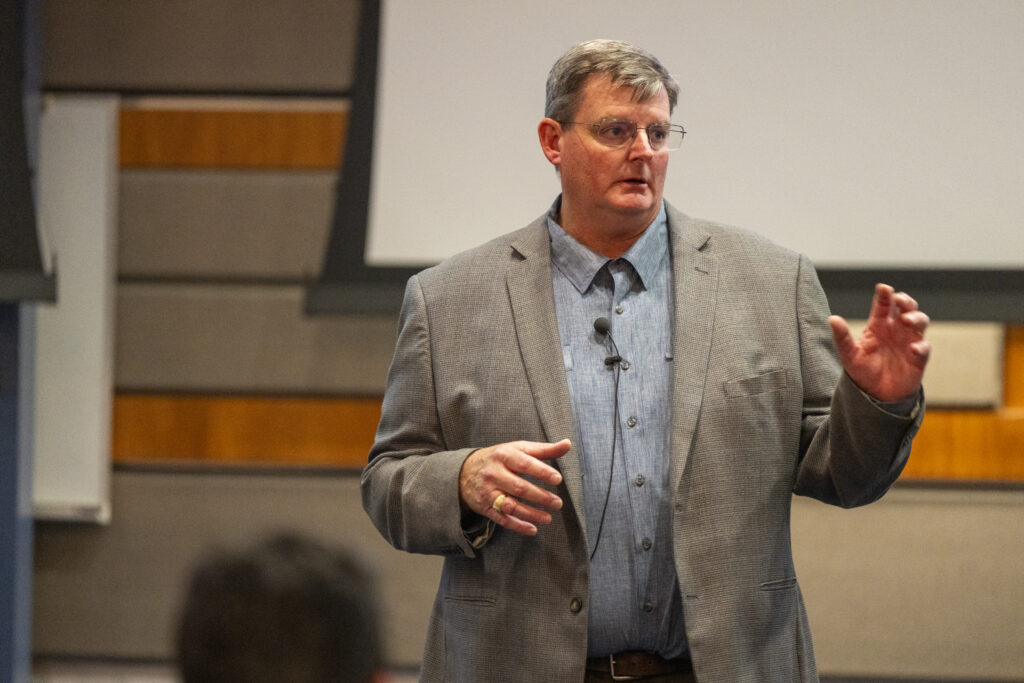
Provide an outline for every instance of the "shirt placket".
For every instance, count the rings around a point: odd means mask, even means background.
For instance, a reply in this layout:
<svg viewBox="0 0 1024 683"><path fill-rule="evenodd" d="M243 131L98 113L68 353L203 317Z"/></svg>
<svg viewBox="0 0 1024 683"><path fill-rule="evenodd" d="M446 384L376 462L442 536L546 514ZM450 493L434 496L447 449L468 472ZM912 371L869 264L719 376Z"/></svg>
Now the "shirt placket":
<svg viewBox="0 0 1024 683"><path fill-rule="evenodd" d="M653 555L654 518L651 512L652 501L651 488L643 457L642 434L645 427L641 422L640 399L638 393L642 384L637 376L641 365L632 361L628 349L637 348L637 344L633 341L640 332L637 327L640 322L635 314L633 305L636 295L633 285L638 276L633 266L627 260L619 259L608 264L614 283L611 315L613 320L613 335L616 327L624 346L618 350L624 356L620 367L619 390L619 450L622 454L623 475L617 485L624 485L629 503L637 584L636 604L640 612L634 616L638 627L642 631L646 628L655 608L650 592L649 580Z"/></svg>

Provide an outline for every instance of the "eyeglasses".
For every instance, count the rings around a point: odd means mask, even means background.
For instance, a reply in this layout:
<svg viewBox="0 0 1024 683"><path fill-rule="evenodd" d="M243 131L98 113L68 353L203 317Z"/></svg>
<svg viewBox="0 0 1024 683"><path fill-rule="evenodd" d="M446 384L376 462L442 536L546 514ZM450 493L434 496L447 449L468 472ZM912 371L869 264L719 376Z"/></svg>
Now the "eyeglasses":
<svg viewBox="0 0 1024 683"><path fill-rule="evenodd" d="M634 121L604 118L596 123L592 123L568 121L559 121L563 126L569 124L590 126L595 129L595 136L598 141L611 148L617 148L630 143L637 135L639 130L646 130L649 144L653 150L657 151L662 149L675 150L680 148L685 132L682 126L660 123L641 128Z"/></svg>

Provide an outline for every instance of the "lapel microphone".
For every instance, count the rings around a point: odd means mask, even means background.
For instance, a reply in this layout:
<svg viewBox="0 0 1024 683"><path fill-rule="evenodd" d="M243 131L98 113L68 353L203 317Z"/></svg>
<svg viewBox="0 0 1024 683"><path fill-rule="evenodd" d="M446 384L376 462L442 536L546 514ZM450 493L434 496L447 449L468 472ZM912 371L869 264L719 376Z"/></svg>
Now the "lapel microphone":
<svg viewBox="0 0 1024 683"><path fill-rule="evenodd" d="M594 330L600 335L607 338L611 344L614 351L614 355L609 356L604 359L605 366L610 366L614 364L622 362L622 358L619 352L616 344L610 332L610 323L606 317L598 317L593 324Z"/></svg>
<svg viewBox="0 0 1024 683"><path fill-rule="evenodd" d="M615 462L615 456L618 432L619 406L618 393L619 377L622 365L622 358L610 331L610 321L604 317L598 317L593 324L593 328L601 337L606 338L611 343L614 355L607 356L604 360L605 366L614 366L614 410L612 444L607 489L595 542L594 547L590 554L590 560L592 561L597 551L600 542L609 501Z"/></svg>

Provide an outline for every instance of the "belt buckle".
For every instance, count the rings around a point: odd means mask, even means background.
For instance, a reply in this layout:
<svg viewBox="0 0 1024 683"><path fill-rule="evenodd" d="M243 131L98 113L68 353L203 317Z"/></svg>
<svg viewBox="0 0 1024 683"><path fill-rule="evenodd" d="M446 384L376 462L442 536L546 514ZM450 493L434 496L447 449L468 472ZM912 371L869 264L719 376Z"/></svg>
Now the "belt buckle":
<svg viewBox="0 0 1024 683"><path fill-rule="evenodd" d="M641 676L619 675L616 672L616 663L614 654L609 654L609 670L611 679L615 681L629 681L638 680L642 678Z"/></svg>

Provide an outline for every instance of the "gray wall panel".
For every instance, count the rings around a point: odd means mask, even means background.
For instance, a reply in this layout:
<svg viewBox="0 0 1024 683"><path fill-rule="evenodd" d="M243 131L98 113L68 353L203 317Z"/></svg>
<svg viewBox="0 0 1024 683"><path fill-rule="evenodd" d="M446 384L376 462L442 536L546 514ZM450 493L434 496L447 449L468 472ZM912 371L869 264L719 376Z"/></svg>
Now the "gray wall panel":
<svg viewBox="0 0 1024 683"><path fill-rule="evenodd" d="M121 276L226 277L280 278L309 280L319 272L332 214L337 172L280 172L135 170L120 172L118 271Z"/></svg>
<svg viewBox="0 0 1024 683"><path fill-rule="evenodd" d="M233 392L382 394L394 344L397 323L392 317L308 317L303 314L303 290L301 286L248 286L121 284L118 293L115 387L125 390L171 390L206 392Z"/></svg>
<svg viewBox="0 0 1024 683"><path fill-rule="evenodd" d="M1024 672L1024 528L1024 490L897 488L876 504L846 511L803 498L793 500L794 552L820 667L830 673L971 680L1020 680Z"/></svg>
<svg viewBox="0 0 1024 683"><path fill-rule="evenodd" d="M43 75L46 88L179 91L260 92L344 92L350 87L359 14L359 0L217 0L179 0L171 3L164 0L49 0L42 4L44 33Z"/></svg>

